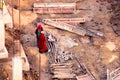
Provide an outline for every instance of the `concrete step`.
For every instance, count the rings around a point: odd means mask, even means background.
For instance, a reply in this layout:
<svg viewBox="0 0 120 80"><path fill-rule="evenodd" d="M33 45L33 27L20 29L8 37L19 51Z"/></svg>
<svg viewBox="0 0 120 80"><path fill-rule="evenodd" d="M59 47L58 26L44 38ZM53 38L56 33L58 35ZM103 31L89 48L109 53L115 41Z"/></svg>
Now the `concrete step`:
<svg viewBox="0 0 120 80"><path fill-rule="evenodd" d="M15 45L15 49L14 47L16 54L14 55L15 57L18 56L22 58L22 63L23 67L22 65L22 70L27 71L29 71L30 67L27 57L23 48L22 45L19 40L15 40L17 41L14 41Z"/></svg>

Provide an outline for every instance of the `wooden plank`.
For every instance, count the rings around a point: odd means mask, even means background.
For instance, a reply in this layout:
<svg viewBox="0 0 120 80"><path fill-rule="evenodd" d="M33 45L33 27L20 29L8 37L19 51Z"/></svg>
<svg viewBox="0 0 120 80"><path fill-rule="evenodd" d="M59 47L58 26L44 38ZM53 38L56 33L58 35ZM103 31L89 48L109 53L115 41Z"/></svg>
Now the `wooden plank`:
<svg viewBox="0 0 120 80"><path fill-rule="evenodd" d="M69 69L65 68L67 69L57 69L51 70L54 72L58 72L56 71L60 72L64 72L69 71L67 72L72 71L73 71L73 69Z"/></svg>
<svg viewBox="0 0 120 80"><path fill-rule="evenodd" d="M72 64L54 64L50 65L50 68L53 69L57 69L62 68L60 69L71 68L72 66Z"/></svg>
<svg viewBox="0 0 120 80"><path fill-rule="evenodd" d="M40 7L42 8L47 7L47 8L50 7L76 7L76 3L34 3L33 7L34 5L34 9L36 6L37 8Z"/></svg>
<svg viewBox="0 0 120 80"><path fill-rule="evenodd" d="M107 80L109 79L114 80L119 80L120 78L120 67L118 68L111 72L110 73L108 69L107 71L107 75L108 73Z"/></svg>
<svg viewBox="0 0 120 80"><path fill-rule="evenodd" d="M83 70L88 73L86 75L80 76L80 77L89 76L91 78L91 80L96 80L96 78L94 77L94 75L89 71L88 68L83 64L80 62L80 59L79 56L76 55L74 56L75 60L78 62L79 66ZM78 80L82 80L82 79L78 79ZM79 77L79 76L78 76ZM84 80L84 79L83 79ZM86 79L85 80L86 80Z"/></svg>
<svg viewBox="0 0 120 80"><path fill-rule="evenodd" d="M51 20L54 21L58 22L62 22L76 26L81 23L84 23L85 22L85 18L53 18L49 19L43 19L43 21Z"/></svg>
<svg viewBox="0 0 120 80"><path fill-rule="evenodd" d="M62 7L55 8L57 7L52 7L50 8L33 8L33 12L36 13L43 14L56 13L73 13L75 10L75 8L71 7L66 7L60 8Z"/></svg>
<svg viewBox="0 0 120 80"><path fill-rule="evenodd" d="M51 69L57 69L55 68L60 69L71 68L71 65L70 67L68 66L53 66L55 67L51 67Z"/></svg>
<svg viewBox="0 0 120 80"><path fill-rule="evenodd" d="M86 30L81 28L77 28L76 26L71 25L61 22L57 22L50 20L46 20L48 21L43 21L44 23L52 26L58 28L69 31L70 32L80 35L85 36L86 32Z"/></svg>
<svg viewBox="0 0 120 80"><path fill-rule="evenodd" d="M99 36L103 37L104 35L102 32L94 30L94 29L87 28L90 32L94 33Z"/></svg>
<svg viewBox="0 0 120 80"><path fill-rule="evenodd" d="M52 66L64 66L71 65L71 63L60 63L54 64L54 63L50 65Z"/></svg>
<svg viewBox="0 0 120 80"><path fill-rule="evenodd" d="M116 69L109 74L114 74L115 72L120 71L120 67Z"/></svg>
<svg viewBox="0 0 120 80"><path fill-rule="evenodd" d="M70 69L71 65L52 65L49 67L54 68L64 68L69 67Z"/></svg>
<svg viewBox="0 0 120 80"><path fill-rule="evenodd" d="M76 76L76 79L79 80L92 80L94 79L90 79L92 78L87 74L84 75L78 76Z"/></svg>
<svg viewBox="0 0 120 80"><path fill-rule="evenodd" d="M71 71L55 71L51 73L58 74L63 73L70 74L73 72Z"/></svg>
<svg viewBox="0 0 120 80"><path fill-rule="evenodd" d="M120 74L117 76L112 78L111 80L120 80Z"/></svg>
<svg viewBox="0 0 120 80"><path fill-rule="evenodd" d="M60 74L56 74L51 78L60 78L58 79L67 78L75 78L76 75L72 73L73 74L63 73L58 73Z"/></svg>
<svg viewBox="0 0 120 80"><path fill-rule="evenodd" d="M107 71L107 80L110 80L110 72L108 68Z"/></svg>
<svg viewBox="0 0 120 80"><path fill-rule="evenodd" d="M74 73L71 73L71 72L55 72L54 75L63 75L63 76L66 75L66 76L69 76L69 75L75 75ZM66 74L67 74L67 75Z"/></svg>

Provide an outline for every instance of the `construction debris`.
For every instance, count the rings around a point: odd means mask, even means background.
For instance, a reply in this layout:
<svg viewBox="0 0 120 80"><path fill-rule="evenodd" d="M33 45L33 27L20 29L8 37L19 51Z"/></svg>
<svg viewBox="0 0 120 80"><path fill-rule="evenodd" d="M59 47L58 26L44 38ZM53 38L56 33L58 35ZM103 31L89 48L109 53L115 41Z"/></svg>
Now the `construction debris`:
<svg viewBox="0 0 120 80"><path fill-rule="evenodd" d="M81 68L82 74L83 75L89 75L87 76L85 77L87 80L88 76L89 76L90 80L96 80L96 78L94 76L84 64L80 62L80 60L79 56L75 55L74 56L75 61L76 60L79 65L80 70ZM77 74L80 75L80 74L81 73Z"/></svg>
<svg viewBox="0 0 120 80"><path fill-rule="evenodd" d="M75 71L71 68L71 64L66 63L68 64L65 63L63 64L51 64L51 73L55 74L54 75L53 78L57 78L61 79L64 78L62 79L67 78L69 79L70 78L75 78L75 74L72 72Z"/></svg>
<svg viewBox="0 0 120 80"><path fill-rule="evenodd" d="M85 66L86 65L84 65L79 61L78 57L74 56L74 58L72 54L71 59L69 59L65 60L66 56L64 56L64 63L63 61L62 63L62 60L63 58L59 57L56 58L61 60L57 63L54 63L50 64L50 73L54 76L52 78L64 79L68 79L72 78L73 79L77 78L77 80L83 80L81 79L90 80L96 80L94 77ZM75 60L76 60L76 61L78 65L77 65L71 61ZM84 76L84 77L85 78L81 77L82 76ZM68 54L67 52L66 55ZM83 75L88 75L86 76Z"/></svg>
<svg viewBox="0 0 120 80"><path fill-rule="evenodd" d="M104 34L102 32L92 29L88 28L86 29L87 31L86 35L89 35L99 37L97 36L104 38Z"/></svg>
<svg viewBox="0 0 120 80"><path fill-rule="evenodd" d="M40 13L44 14L45 12L45 14L52 13L73 13L75 10L76 4L74 3L34 3L34 6L33 11L36 13Z"/></svg>
<svg viewBox="0 0 120 80"><path fill-rule="evenodd" d="M65 49L63 48L59 48L56 50L56 54L55 52L53 57L52 55L50 59L49 57L50 61L49 59L50 63L50 73L53 75L52 78L63 79L75 79L77 78L79 80L78 75L81 76L86 75L90 75L85 77L87 80L88 76L90 79L88 80L96 80L92 74L91 72L90 74L90 72L85 65L80 62L79 56L77 56L71 52L63 50ZM51 55L54 53L49 53L49 55ZM56 48L57 47L53 48L56 49ZM51 62L52 61L54 62Z"/></svg>
<svg viewBox="0 0 120 80"><path fill-rule="evenodd" d="M81 23L84 23L85 22L85 18L53 18L51 19L43 19L43 21L52 20L52 21L61 22L67 23L72 25L76 26Z"/></svg>
<svg viewBox="0 0 120 80"><path fill-rule="evenodd" d="M51 20L47 20L42 22L44 22L44 23L52 26L58 28L69 31L75 33L79 35L85 36L86 32L85 30L76 28L76 26L74 26L61 22L56 22Z"/></svg>
<svg viewBox="0 0 120 80"><path fill-rule="evenodd" d="M45 24L50 25L54 27L58 28L69 31L70 32L83 36L88 35L88 36L99 37L104 37L103 33L100 32L95 30L83 28L84 27L77 27L66 23L53 21L51 20L47 20L43 21Z"/></svg>
<svg viewBox="0 0 120 80"><path fill-rule="evenodd" d="M84 74L86 75L76 76L77 80L92 80L90 76L88 74Z"/></svg>
<svg viewBox="0 0 120 80"><path fill-rule="evenodd" d="M74 8L68 8L70 7L66 8L33 8L33 12L36 13L44 14L53 13L73 13L75 11Z"/></svg>
<svg viewBox="0 0 120 80"><path fill-rule="evenodd" d="M76 7L76 3L34 3L34 7Z"/></svg>
<svg viewBox="0 0 120 80"><path fill-rule="evenodd" d="M73 56L71 52L62 50L61 48L58 52L57 57L56 56L58 63L62 63L61 62L63 63L72 59L72 55Z"/></svg>
<svg viewBox="0 0 120 80"><path fill-rule="evenodd" d="M120 67L116 69L115 70L110 72L110 71L111 70L107 69L107 80L120 80Z"/></svg>
<svg viewBox="0 0 120 80"><path fill-rule="evenodd" d="M64 47L72 48L73 47L78 46L78 44L75 39L69 38L65 39L61 39L61 43L62 41L61 45L63 42Z"/></svg>
<svg viewBox="0 0 120 80"><path fill-rule="evenodd" d="M33 12L43 14L56 13L73 13L76 9L76 3L34 3L34 5Z"/></svg>

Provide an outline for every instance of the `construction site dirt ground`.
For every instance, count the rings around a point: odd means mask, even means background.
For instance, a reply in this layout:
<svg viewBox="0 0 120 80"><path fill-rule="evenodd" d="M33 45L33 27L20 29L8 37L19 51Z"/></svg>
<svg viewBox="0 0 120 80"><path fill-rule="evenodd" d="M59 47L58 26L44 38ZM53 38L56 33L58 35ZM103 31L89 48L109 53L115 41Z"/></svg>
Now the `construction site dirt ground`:
<svg viewBox="0 0 120 80"><path fill-rule="evenodd" d="M86 36L82 36L75 34L53 27L54 26L43 25L44 31L51 34L58 39L57 43L61 49L64 49L65 51L69 51L75 54L79 55L81 61L90 71L96 78L98 80L105 80L107 76L107 69L113 70L119 67L120 67L120 37L115 34L111 27L111 19L114 15L114 11L112 9L111 4L114 3L114 0L79 0L77 3L77 11L74 12L74 14L52 14L44 15L36 14L31 11L27 10L28 11L21 10L23 9L31 9L34 2L38 1L28 0L20 0L20 10L21 8L20 15L19 12L19 6L18 1L5 0L6 4L11 4L8 6L9 12L10 12L13 19L14 27L13 29L8 29L10 28L6 27L6 46L9 53L9 57L13 55L13 49L14 43L13 45L13 40L18 39L20 39L28 59L31 69L32 73L33 72L32 76L29 72L24 72L24 80L36 80L39 76L39 72L41 72L41 79L39 80L51 80L51 74L50 76L47 72L48 64L49 57L45 54L41 54L38 52L38 48L37 48L35 31L36 27L36 23L41 19L55 17L59 18L64 17L71 17L69 18L78 17L85 18L85 22L83 26L84 27L89 27L93 29L101 31L104 35L105 38L98 38ZM9 65L5 67L6 73L4 74L10 74L9 76L7 76L8 80L11 80L11 70L11 65L10 67L11 62L8 62ZM75 1L73 0L48 0L42 1L42 0L37 2L73 2ZM12 4L14 8L13 10L12 8ZM80 9L86 9L84 10L78 10ZM120 27L120 24L116 26ZM3 77L7 75L5 75L1 76ZM120 6L119 9L117 10L120 10Z"/></svg>

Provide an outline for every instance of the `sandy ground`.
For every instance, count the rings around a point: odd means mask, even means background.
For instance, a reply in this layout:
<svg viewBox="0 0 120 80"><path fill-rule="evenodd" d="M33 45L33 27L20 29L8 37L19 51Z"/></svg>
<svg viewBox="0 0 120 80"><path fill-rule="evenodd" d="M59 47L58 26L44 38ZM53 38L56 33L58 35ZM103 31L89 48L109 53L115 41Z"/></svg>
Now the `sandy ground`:
<svg viewBox="0 0 120 80"><path fill-rule="evenodd" d="M48 75L45 71L48 66L48 57L44 54L39 55L38 49L36 45L36 37L34 31L35 33L35 24L38 16L42 18L49 16L50 17L56 17L54 16L61 17L61 16L68 17L85 17L86 20L85 25L86 26L100 31L104 33L105 37L105 39L96 38L92 38L92 42L87 36L83 37L75 34L60 30L57 29L52 27L48 27L44 26L44 30L47 31L53 35L59 35L55 37L57 37L59 41L59 46L61 46L66 50L68 50L74 53L79 55L81 59L81 62L85 64L95 76L97 79L98 80L106 78L106 70L108 69L113 70L119 67L120 67L120 61L119 63L120 58L119 51L120 47L119 40L120 42L120 38L113 32L111 27L110 26L110 19L113 14L109 12L110 5L111 4L105 1L89 0L80 0L77 4L77 9L91 9L89 10L81 10L74 13L76 14L64 15L55 14L49 15L37 15L30 11L21 11L20 16L20 24L22 25L19 25L19 11L16 9L13 10L14 11L13 14L12 13L12 11L11 7L9 7L10 14L15 16L13 17L14 21L14 30L16 30L21 29L20 33L15 32L16 34L17 35L11 34L12 30L8 29L6 29L6 45L10 54L12 54L11 49L11 45L13 45L12 40L13 42L13 38L18 37L20 37L21 43L22 43L29 61L30 65L31 68L35 71L39 71L41 68L41 74L42 72L41 79L42 80L51 80L47 78L44 77ZM36 1L31 0L27 1L28 0L21 0L21 8L31 8L32 4ZM52 2L50 1L57 2L74 2L74 0L62 0L64 1L58 0L47 0L45 1L39 0L39 2ZM78 45L79 46L69 47L70 42L66 43L65 43L67 39L69 41L70 39L75 40ZM18 6L18 1L13 1L14 5L15 6L13 7ZM10 0L4 0L8 3L11 3ZM41 65L40 63L41 61Z"/></svg>

